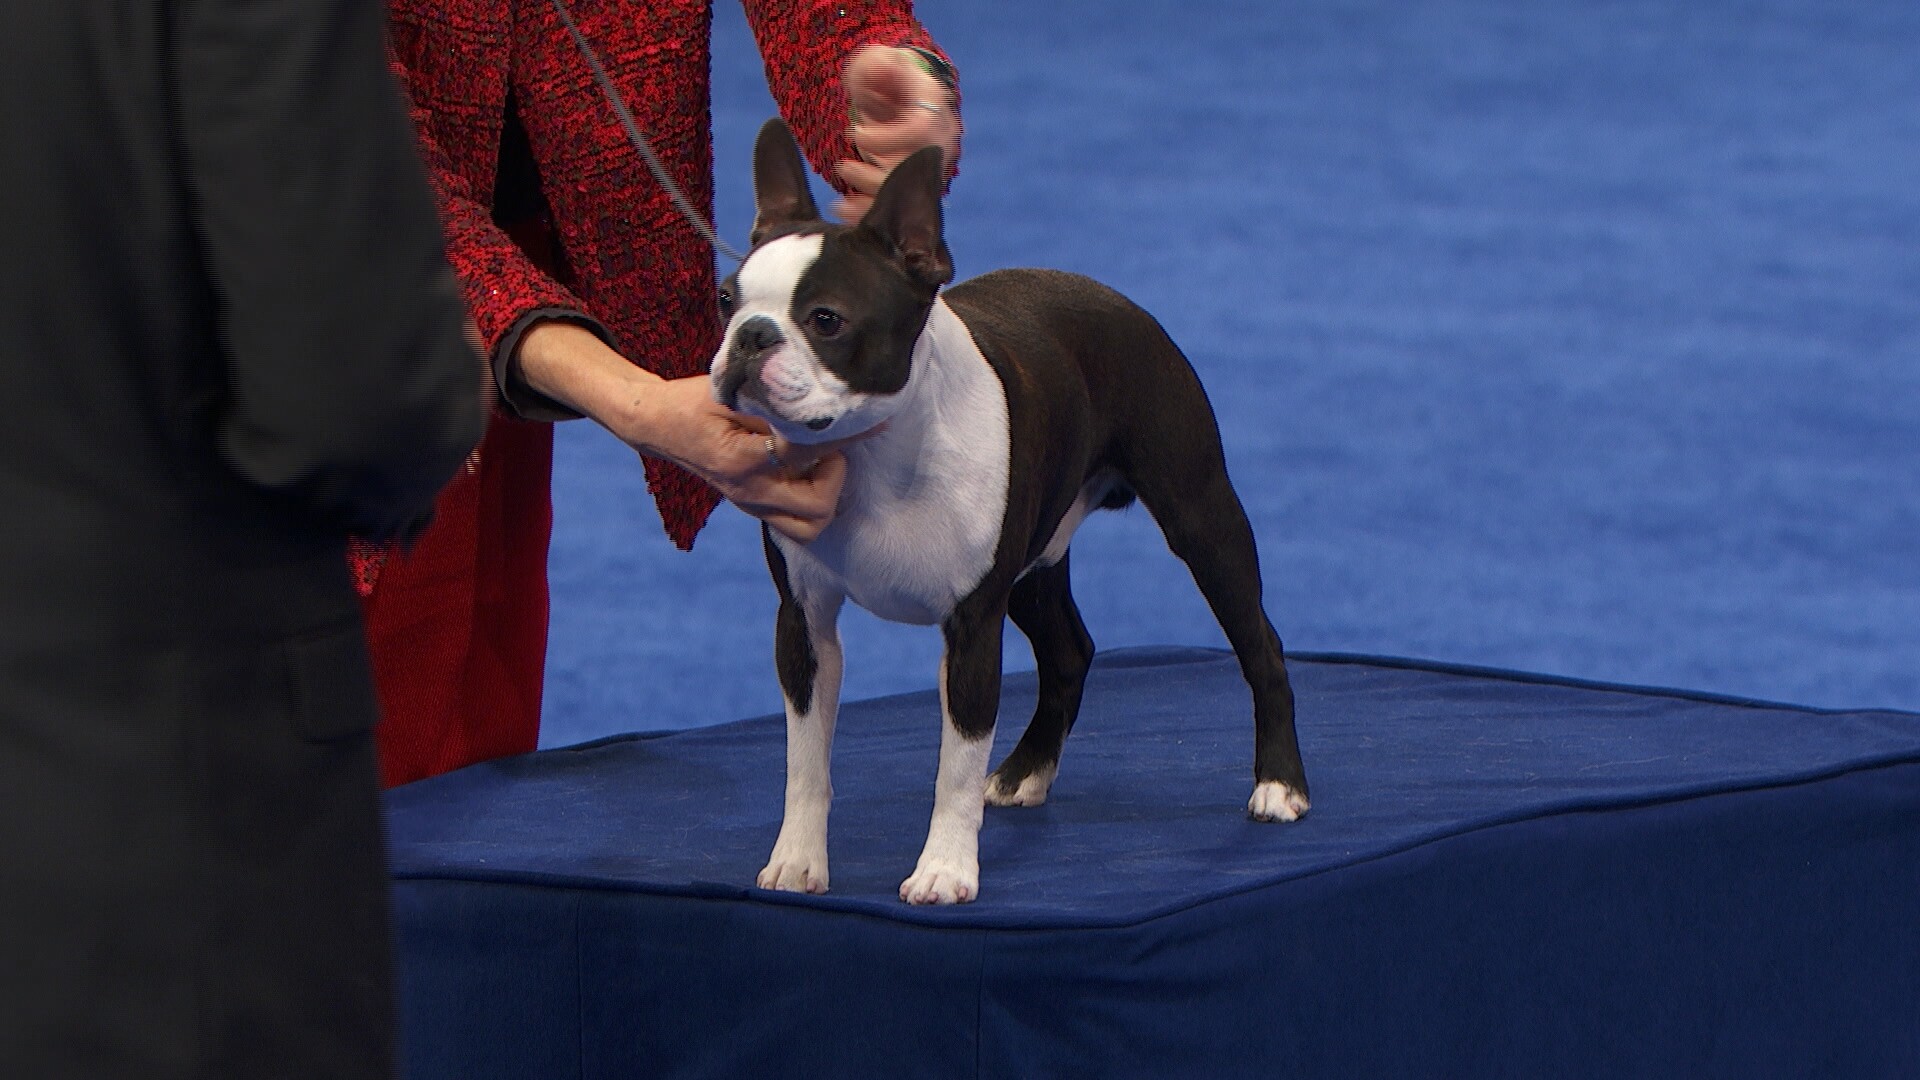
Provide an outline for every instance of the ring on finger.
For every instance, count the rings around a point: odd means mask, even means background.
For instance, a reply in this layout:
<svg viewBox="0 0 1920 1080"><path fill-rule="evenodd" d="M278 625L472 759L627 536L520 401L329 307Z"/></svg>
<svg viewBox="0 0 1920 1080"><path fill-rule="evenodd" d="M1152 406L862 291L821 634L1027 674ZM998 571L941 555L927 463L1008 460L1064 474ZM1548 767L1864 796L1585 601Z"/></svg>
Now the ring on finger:
<svg viewBox="0 0 1920 1080"><path fill-rule="evenodd" d="M771 466L776 470L780 470L785 467L779 455L776 441L773 436L767 435L764 443L766 455Z"/></svg>

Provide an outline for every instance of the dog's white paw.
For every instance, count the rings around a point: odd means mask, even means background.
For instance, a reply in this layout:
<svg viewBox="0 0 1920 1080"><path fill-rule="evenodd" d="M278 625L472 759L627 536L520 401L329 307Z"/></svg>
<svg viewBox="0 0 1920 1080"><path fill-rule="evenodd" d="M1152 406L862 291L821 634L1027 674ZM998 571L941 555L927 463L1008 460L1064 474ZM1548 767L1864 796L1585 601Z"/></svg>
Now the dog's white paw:
<svg viewBox="0 0 1920 1080"><path fill-rule="evenodd" d="M1279 781L1265 781L1257 784L1247 806L1248 814L1256 820L1271 822L1295 822L1310 810L1310 802L1304 794Z"/></svg>
<svg viewBox="0 0 1920 1080"><path fill-rule="evenodd" d="M776 846L768 864L760 871L755 884L763 889L814 894L822 894L828 891L829 880L827 859L824 850L809 852L794 850L788 851Z"/></svg>
<svg viewBox="0 0 1920 1080"><path fill-rule="evenodd" d="M904 881L898 892L902 900L914 905L943 905L972 902L978 895L978 860L939 859L923 856L913 875Z"/></svg>
<svg viewBox="0 0 1920 1080"><path fill-rule="evenodd" d="M1059 770L1056 764L1030 774L1020 781L1011 791L1005 790L997 772L988 778L985 794L985 802L990 805L1006 807L1032 807L1044 804Z"/></svg>

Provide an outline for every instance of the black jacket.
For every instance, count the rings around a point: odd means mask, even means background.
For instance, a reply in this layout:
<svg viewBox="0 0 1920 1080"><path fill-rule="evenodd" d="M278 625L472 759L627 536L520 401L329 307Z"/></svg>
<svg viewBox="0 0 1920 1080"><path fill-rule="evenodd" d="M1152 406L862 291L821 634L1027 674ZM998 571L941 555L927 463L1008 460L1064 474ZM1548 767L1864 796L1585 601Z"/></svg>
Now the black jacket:
<svg viewBox="0 0 1920 1080"><path fill-rule="evenodd" d="M347 534L406 534L481 434L482 387L421 164L386 66L379 0L37 0L0 5L0 1004L0 1074L12 1077L361 1077L391 1072L393 1011L383 853L370 733L375 709L356 602L342 555Z"/></svg>

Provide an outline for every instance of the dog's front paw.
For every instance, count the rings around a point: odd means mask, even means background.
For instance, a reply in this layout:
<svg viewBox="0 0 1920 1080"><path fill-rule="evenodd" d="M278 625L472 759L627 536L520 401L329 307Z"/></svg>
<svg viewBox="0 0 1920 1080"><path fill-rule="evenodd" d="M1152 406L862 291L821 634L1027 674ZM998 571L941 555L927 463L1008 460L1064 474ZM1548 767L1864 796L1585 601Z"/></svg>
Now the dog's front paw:
<svg viewBox="0 0 1920 1080"><path fill-rule="evenodd" d="M978 895L978 860L936 858L923 855L913 875L904 881L899 892L901 899L914 905L943 905L972 902Z"/></svg>
<svg viewBox="0 0 1920 1080"><path fill-rule="evenodd" d="M814 894L822 894L828 891L829 880L827 859L824 850L815 852L789 851L776 846L768 864L760 871L755 884L763 889Z"/></svg>
<svg viewBox="0 0 1920 1080"><path fill-rule="evenodd" d="M1279 781L1264 781L1257 784L1247 806L1248 814L1256 820L1271 822L1295 822L1310 810L1310 802L1305 794Z"/></svg>

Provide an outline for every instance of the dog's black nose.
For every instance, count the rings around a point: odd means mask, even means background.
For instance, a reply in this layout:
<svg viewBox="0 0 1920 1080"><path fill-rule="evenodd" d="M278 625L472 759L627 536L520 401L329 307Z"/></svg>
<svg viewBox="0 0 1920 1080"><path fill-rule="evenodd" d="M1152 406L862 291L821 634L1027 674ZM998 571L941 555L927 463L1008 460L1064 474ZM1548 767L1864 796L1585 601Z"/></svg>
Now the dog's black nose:
<svg viewBox="0 0 1920 1080"><path fill-rule="evenodd" d="M785 338L777 324L769 316L759 315L746 320L735 332L734 350L741 359L755 357L781 344Z"/></svg>

